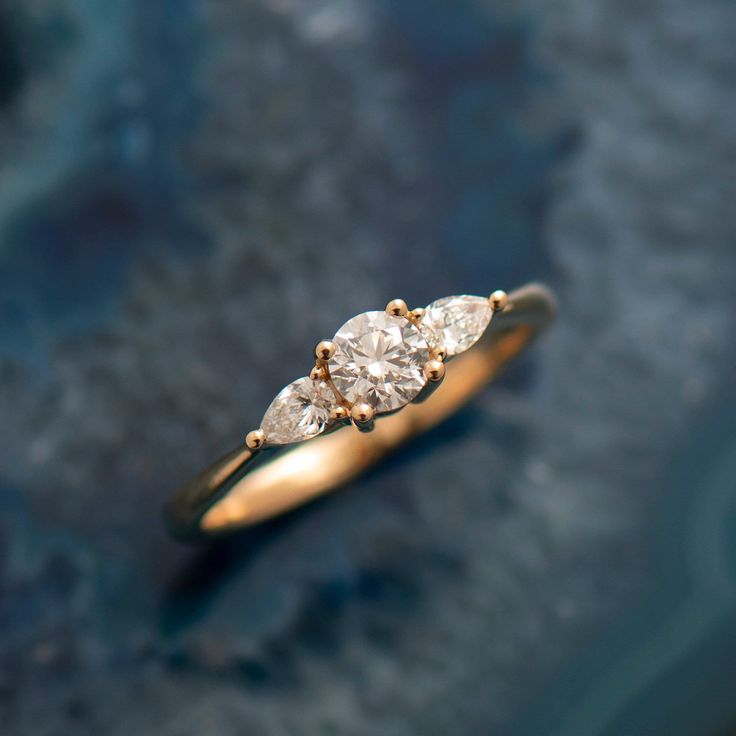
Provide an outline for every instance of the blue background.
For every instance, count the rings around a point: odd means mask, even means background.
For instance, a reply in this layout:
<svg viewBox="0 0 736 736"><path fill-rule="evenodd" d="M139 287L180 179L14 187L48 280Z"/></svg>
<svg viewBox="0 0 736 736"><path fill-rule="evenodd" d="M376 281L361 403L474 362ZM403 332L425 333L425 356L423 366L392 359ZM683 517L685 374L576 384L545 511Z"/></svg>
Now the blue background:
<svg viewBox="0 0 736 736"><path fill-rule="evenodd" d="M627 736L736 735L736 251L735 5L721 0L624 3L613 0L532 0L511 6L496 0L131 0L60 2L8 0L0 10L0 725L3 734L301 734ZM548 336L499 383L451 421L360 482L295 514L206 549L186 548L167 538L159 511L171 489L243 438L281 387L309 370L312 345L352 315L399 295L415 306L452 293L487 293L535 279L550 282L560 297L560 319Z"/></svg>

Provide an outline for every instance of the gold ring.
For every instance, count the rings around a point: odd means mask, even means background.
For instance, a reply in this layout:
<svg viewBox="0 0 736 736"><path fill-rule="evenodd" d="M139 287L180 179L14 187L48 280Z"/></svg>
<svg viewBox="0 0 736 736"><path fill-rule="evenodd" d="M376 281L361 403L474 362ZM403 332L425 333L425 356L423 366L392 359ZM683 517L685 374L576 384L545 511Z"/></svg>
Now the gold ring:
<svg viewBox="0 0 736 736"><path fill-rule="evenodd" d="M488 297L463 295L440 299L423 308L410 310L402 299L393 299L384 310L363 313L346 322L331 339L317 342L311 373L287 385L270 404L259 427L248 433L245 443L215 462L173 495L165 510L172 534L183 539L207 539L269 519L347 483L416 435L424 433L455 412L498 373L500 369L550 323L556 311L554 298L546 287L532 283L509 294L496 290Z"/></svg>

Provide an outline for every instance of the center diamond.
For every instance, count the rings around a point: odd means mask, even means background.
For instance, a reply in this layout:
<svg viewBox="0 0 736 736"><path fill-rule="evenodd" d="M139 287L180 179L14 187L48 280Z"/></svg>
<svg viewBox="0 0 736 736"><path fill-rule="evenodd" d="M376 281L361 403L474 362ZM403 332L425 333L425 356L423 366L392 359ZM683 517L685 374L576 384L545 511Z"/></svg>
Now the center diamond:
<svg viewBox="0 0 736 736"><path fill-rule="evenodd" d="M329 362L330 376L341 395L352 403L366 401L378 412L392 411L410 402L427 383L422 368L429 359L429 347L423 335L410 321L403 317L392 316L382 311L371 311L359 315L346 322L335 335L334 342L337 349Z"/></svg>

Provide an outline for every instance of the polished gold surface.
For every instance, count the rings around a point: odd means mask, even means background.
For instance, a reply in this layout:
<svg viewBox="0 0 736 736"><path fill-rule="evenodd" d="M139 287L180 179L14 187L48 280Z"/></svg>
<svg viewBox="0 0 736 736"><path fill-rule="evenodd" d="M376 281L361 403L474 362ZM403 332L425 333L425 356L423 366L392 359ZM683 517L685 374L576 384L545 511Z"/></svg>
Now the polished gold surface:
<svg viewBox="0 0 736 736"><path fill-rule="evenodd" d="M410 311L406 315L409 320L415 324L419 324L423 318L426 312L425 308L415 308Z"/></svg>
<svg viewBox="0 0 736 736"><path fill-rule="evenodd" d="M339 405L332 408L330 414L332 419L336 421L343 421L349 419L351 416L351 411L347 407L343 405Z"/></svg>
<svg viewBox="0 0 736 736"><path fill-rule="evenodd" d="M326 340L321 340L316 346L314 352L315 358L322 361L327 361L335 354L335 345L332 341Z"/></svg>
<svg viewBox="0 0 736 736"><path fill-rule="evenodd" d="M447 349L442 345L437 345L430 349L430 354L435 360L442 361L446 360L447 356Z"/></svg>
<svg viewBox="0 0 736 736"><path fill-rule="evenodd" d="M407 305L405 301L401 299L393 299L386 306L385 310L389 315L396 316L407 316L409 311Z"/></svg>
<svg viewBox="0 0 736 736"><path fill-rule="evenodd" d="M436 359L430 359L424 366L424 373L427 379L432 382L438 382L443 380L446 371L444 363Z"/></svg>
<svg viewBox="0 0 736 736"><path fill-rule="evenodd" d="M367 403L361 402L353 405L350 412L353 422L358 429L364 432L372 431L375 425L374 410L372 406Z"/></svg>
<svg viewBox="0 0 736 736"><path fill-rule="evenodd" d="M259 429L249 433L246 446L237 448L207 469L174 495L167 508L168 520L173 533L182 538L206 538L256 523L287 511L346 483L412 438L439 424L463 405L485 385L551 321L555 310L554 299L547 289L538 285L530 285L511 293L483 336L472 348L447 362L446 374L439 389L432 391L438 384L429 384L415 402L392 414L374 418L361 404L339 413L345 421L350 415L358 428L372 426L373 432L363 433L346 423L334 431L279 452L272 458L267 457L273 450L256 449ZM499 307L505 301L494 291Z"/></svg>
<svg viewBox="0 0 736 736"><path fill-rule="evenodd" d="M260 449L265 444L265 434L263 430L259 428L248 433L246 437L246 446L252 450Z"/></svg>
<svg viewBox="0 0 736 736"><path fill-rule="evenodd" d="M507 306L509 301L508 296L506 292L502 290L496 290L491 294L489 298L489 302L491 306L494 311L500 311L504 310Z"/></svg>

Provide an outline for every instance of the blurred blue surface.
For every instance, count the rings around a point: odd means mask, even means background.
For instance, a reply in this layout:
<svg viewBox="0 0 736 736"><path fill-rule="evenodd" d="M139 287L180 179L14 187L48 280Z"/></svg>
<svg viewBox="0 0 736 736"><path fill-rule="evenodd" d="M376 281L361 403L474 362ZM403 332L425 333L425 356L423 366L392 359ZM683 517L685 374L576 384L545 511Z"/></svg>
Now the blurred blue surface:
<svg viewBox="0 0 736 736"><path fill-rule="evenodd" d="M736 6L716 0L629 5L606 0L507 4L464 0L299 0L31 3L10 0L0 8L0 592L0 729L3 734L526 734L620 736L736 735L736 346L736 256L734 95ZM158 511L172 488L242 438L279 388L307 369L314 339L332 333L344 318L399 295L416 305L450 293L483 293L532 279L548 280L560 295L561 317L553 332L498 385L446 426L349 489L288 517L203 551L183 548L166 538Z"/></svg>

